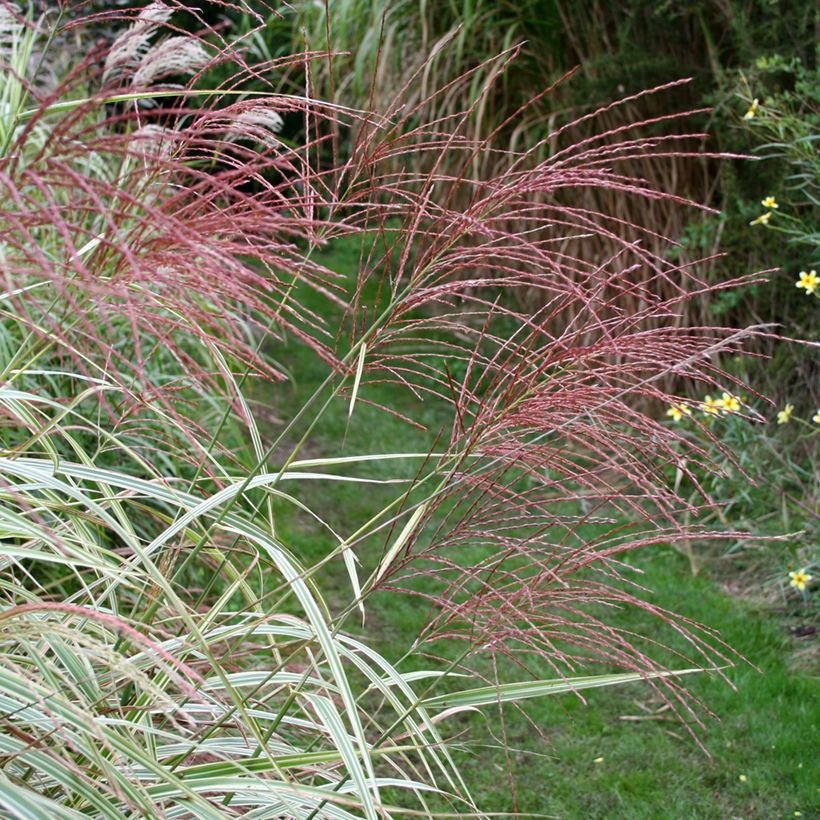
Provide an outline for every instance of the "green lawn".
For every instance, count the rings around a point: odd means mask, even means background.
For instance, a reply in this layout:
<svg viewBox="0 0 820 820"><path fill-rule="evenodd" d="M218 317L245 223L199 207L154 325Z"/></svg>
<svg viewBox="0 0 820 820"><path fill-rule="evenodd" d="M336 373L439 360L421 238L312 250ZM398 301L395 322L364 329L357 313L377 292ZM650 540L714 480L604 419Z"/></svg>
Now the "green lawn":
<svg viewBox="0 0 820 820"><path fill-rule="evenodd" d="M820 816L820 770L816 739L820 718L817 678L788 671L788 662L797 645L777 618L763 606L727 596L707 573L692 578L686 560L670 549L653 549L630 558L645 574L643 581L652 591L652 602L720 630L722 638L761 670L742 664L727 672L736 689L705 675L688 678L688 689L719 717L696 731L710 756L700 749L682 724L659 709L662 705L647 686L637 684L591 692L585 705L572 695L528 702L527 713L541 734L513 708L504 714L519 811L569 818L627 817L632 818L767 818ZM432 437L360 402L348 429L346 401L338 398L318 428L311 445L323 456L424 449ZM497 712L490 710L480 717L463 718L467 745L460 758L467 780L485 811L510 812L514 807L507 779L505 756L499 744L501 725ZM366 626L351 618L347 631L359 632L382 653L395 661L405 655L424 620L424 608L413 599L380 592L369 600ZM269 351L292 373L293 382L254 397L281 419L286 419L327 373L324 364L291 343ZM309 504L344 533L350 533L371 514L376 491L332 482L317 482L313 488ZM331 545L323 531L308 518L291 515L279 520L280 535L308 563L323 556ZM341 604L350 598L349 582L338 563L323 577L323 591ZM397 407L436 430L442 421L441 408L407 399ZM645 614L623 611L611 614L619 625L652 634L658 624ZM359 251L348 246L324 258L326 263L343 271L354 266ZM379 387L365 388L363 399L396 401ZM414 465L393 465L390 473L411 477ZM375 557L362 554L365 564L372 567ZM407 663L429 667L429 662L410 659ZM546 668L537 673L553 677Z"/></svg>

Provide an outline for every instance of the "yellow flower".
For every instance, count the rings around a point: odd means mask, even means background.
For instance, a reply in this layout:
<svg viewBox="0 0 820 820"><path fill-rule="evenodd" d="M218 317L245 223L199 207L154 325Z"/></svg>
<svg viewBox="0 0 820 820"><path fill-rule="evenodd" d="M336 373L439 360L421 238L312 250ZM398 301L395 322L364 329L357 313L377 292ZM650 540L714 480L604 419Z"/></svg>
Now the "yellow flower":
<svg viewBox="0 0 820 820"><path fill-rule="evenodd" d="M783 409L777 413L777 424L783 424L788 423L794 410L794 406L790 403L787 403Z"/></svg>
<svg viewBox="0 0 820 820"><path fill-rule="evenodd" d="M816 293L820 280L815 269L808 272L802 270L799 274L799 278L795 287L805 289L807 296Z"/></svg>
<svg viewBox="0 0 820 820"><path fill-rule="evenodd" d="M820 425L820 410L819 408L812 418L812 421L816 424Z"/></svg>
<svg viewBox="0 0 820 820"><path fill-rule="evenodd" d="M672 404L666 412L666 415L672 418L675 423L679 422L685 414L687 416L691 415L691 411L689 407L682 403L677 404Z"/></svg>
<svg viewBox="0 0 820 820"><path fill-rule="evenodd" d="M808 574L805 570L789 571L790 585L800 591L804 591L808 583L812 580L812 576Z"/></svg>
<svg viewBox="0 0 820 820"><path fill-rule="evenodd" d="M767 211L756 218L749 223L752 227L759 224L767 225L769 223L771 216L771 212Z"/></svg>
<svg viewBox="0 0 820 820"><path fill-rule="evenodd" d="M593 762L596 763L600 763L604 762L604 757L596 757Z"/></svg>
<svg viewBox="0 0 820 820"><path fill-rule="evenodd" d="M759 99L755 98L746 112L743 116L743 120L751 120L756 114L758 110L759 106Z"/></svg>
<svg viewBox="0 0 820 820"><path fill-rule="evenodd" d="M744 774L740 774L738 778L740 782L744 782L743 783L747 782L748 777Z"/></svg>
<svg viewBox="0 0 820 820"><path fill-rule="evenodd" d="M732 413L740 410L740 402L737 398L726 392L723 392L722 397L715 402L716 406L725 412Z"/></svg>
<svg viewBox="0 0 820 820"><path fill-rule="evenodd" d="M764 208L773 209L777 209L780 207L776 201L775 197L770 195L764 198L761 202Z"/></svg>
<svg viewBox="0 0 820 820"><path fill-rule="evenodd" d="M720 410L717 400L713 399L710 395L706 395L702 404L702 413L707 416L714 415L719 415Z"/></svg>

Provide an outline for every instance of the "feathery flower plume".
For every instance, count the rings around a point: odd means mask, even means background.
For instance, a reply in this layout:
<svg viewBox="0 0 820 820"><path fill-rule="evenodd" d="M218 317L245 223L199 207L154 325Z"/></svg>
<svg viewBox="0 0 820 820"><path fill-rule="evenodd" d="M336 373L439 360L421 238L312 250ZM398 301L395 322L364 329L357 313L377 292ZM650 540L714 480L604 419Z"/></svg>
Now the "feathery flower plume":
<svg viewBox="0 0 820 820"><path fill-rule="evenodd" d="M187 36L174 36L166 39L146 51L134 73L132 82L135 87L148 87L169 76L191 76L209 63L210 57L203 45L195 39Z"/></svg>
<svg viewBox="0 0 820 820"><path fill-rule="evenodd" d="M105 59L102 77L103 83L109 83L125 75L133 75L150 49L153 36L159 28L170 20L173 9L160 0L154 0L141 10L133 24L115 39Z"/></svg>

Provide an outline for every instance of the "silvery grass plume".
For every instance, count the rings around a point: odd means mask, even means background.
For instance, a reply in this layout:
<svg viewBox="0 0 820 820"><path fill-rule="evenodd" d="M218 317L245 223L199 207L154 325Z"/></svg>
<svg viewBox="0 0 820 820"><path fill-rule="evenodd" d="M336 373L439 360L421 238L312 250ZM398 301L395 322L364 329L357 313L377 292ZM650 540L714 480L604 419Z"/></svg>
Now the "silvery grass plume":
<svg viewBox="0 0 820 820"><path fill-rule="evenodd" d="M105 59L103 70L103 82L107 83L121 76L133 77L145 63L150 51L157 48L154 40L163 25L169 21L173 12L172 8L163 2L152 2L140 11L135 21L124 31L116 37Z"/></svg>
<svg viewBox="0 0 820 820"><path fill-rule="evenodd" d="M620 157L658 148L654 141L623 142L618 131L557 151L545 162L463 135L470 112L425 126L395 105L389 118L287 93L248 94L241 79L264 74L203 23L195 43L211 57L196 75L229 60L237 80L214 90L193 79L171 90L130 84L151 53L178 36L174 15L195 6L161 4L81 18L85 4L74 3L65 18L72 31L117 19L124 26L100 72L91 54L46 98L33 93L34 76L3 74L4 93L15 82L0 164L0 252L5 288L0 304L0 477L3 575L0 579L0 696L4 704L0 803L12 817L368 817L480 813L450 753L448 718L468 709L626 681L647 680L686 717L699 714L674 672L725 665L731 656L709 630L644 602L624 560L634 549L694 537L728 537L682 524L710 502L685 499L670 473L699 490L693 465L707 456L692 439L654 420L652 404L669 400L661 378L671 370L698 383L731 385L717 357L739 352L750 331L680 325L679 314L694 290L709 289L697 273L620 236L622 220L567 204L573 189L617 188L637 197L675 198L619 171ZM344 398L352 425L376 382L389 382L394 394L445 404L452 422L416 453L303 453L327 445L318 434L328 408ZM351 635L373 589L403 589L431 606L419 646L435 654L434 641L456 638L463 649L455 665L473 679L455 678L435 661L419 675L405 674L368 641ZM249 397L249 380L274 385L288 374L268 353L302 344L326 365L327 380L278 428L260 425ZM317 482L344 481L374 500L371 513L348 532L314 503ZM665 656L655 635L642 639L609 624L612 606L643 607L682 640ZM282 511L315 520L328 550L315 564L286 542ZM318 262L319 248L351 236L362 242L359 269L346 277ZM602 259L567 253L566 238L602 234L619 241L618 253ZM504 173L476 183L469 167L487 149L507 159ZM323 595L321 570L334 567L349 585L349 602ZM419 465L412 483L367 472L374 461L385 471L399 459ZM527 311L508 298L525 286L539 289L544 306ZM429 171L396 170L396 162L421 151L433 158ZM532 658L552 670L549 679L529 679ZM630 314L617 299L626 292L641 305ZM273 62L302 67L314 54Z"/></svg>

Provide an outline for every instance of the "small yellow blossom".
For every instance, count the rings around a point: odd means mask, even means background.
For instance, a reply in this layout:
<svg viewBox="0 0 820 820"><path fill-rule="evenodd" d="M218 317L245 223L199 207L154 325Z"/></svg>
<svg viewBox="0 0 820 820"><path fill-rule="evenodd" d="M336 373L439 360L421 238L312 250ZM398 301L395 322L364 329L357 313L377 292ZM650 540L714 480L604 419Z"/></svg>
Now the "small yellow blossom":
<svg viewBox="0 0 820 820"><path fill-rule="evenodd" d="M596 757L593 762L596 763L601 763L604 761L604 757Z"/></svg>
<svg viewBox="0 0 820 820"><path fill-rule="evenodd" d="M820 425L820 410L819 408L812 418L812 421L816 424Z"/></svg>
<svg viewBox="0 0 820 820"><path fill-rule="evenodd" d="M802 270L799 274L799 278L796 284L797 288L805 289L807 295L811 295L816 292L820 283L820 276L819 278L815 269L808 272Z"/></svg>
<svg viewBox="0 0 820 820"><path fill-rule="evenodd" d="M748 777L744 774L740 774L738 780L743 783L747 782Z"/></svg>
<svg viewBox="0 0 820 820"><path fill-rule="evenodd" d="M767 211L756 218L749 223L752 227L759 224L767 225L769 223L771 216L771 211Z"/></svg>
<svg viewBox="0 0 820 820"><path fill-rule="evenodd" d="M776 201L775 197L770 195L764 198L761 202L764 208L773 209L777 209L780 207Z"/></svg>
<svg viewBox="0 0 820 820"><path fill-rule="evenodd" d="M672 404L666 412L666 415L672 418L675 423L679 422L685 415L687 416L691 415L691 411L689 407L682 403L677 404Z"/></svg>
<svg viewBox="0 0 820 820"><path fill-rule="evenodd" d="M722 396L715 403L719 409L725 412L730 413L736 412L740 410L740 402L737 398L726 392L723 392Z"/></svg>
<svg viewBox="0 0 820 820"><path fill-rule="evenodd" d="M804 570L789 571L790 585L800 591L804 591L808 583L812 580L812 576Z"/></svg>
<svg viewBox="0 0 820 820"><path fill-rule="evenodd" d="M755 98L744 115L743 116L743 120L751 120L756 114L758 110L759 106L759 99Z"/></svg>
<svg viewBox="0 0 820 820"><path fill-rule="evenodd" d="M798 811L794 811L793 814L793 816L798 817L802 817L802 812Z"/></svg>
<svg viewBox="0 0 820 820"><path fill-rule="evenodd" d="M777 413L777 424L783 424L789 422L794 409L794 407L791 403L787 403L783 409Z"/></svg>
<svg viewBox="0 0 820 820"><path fill-rule="evenodd" d="M702 405L702 411L705 416L719 415L720 410L718 400L712 399L711 395L705 395Z"/></svg>

